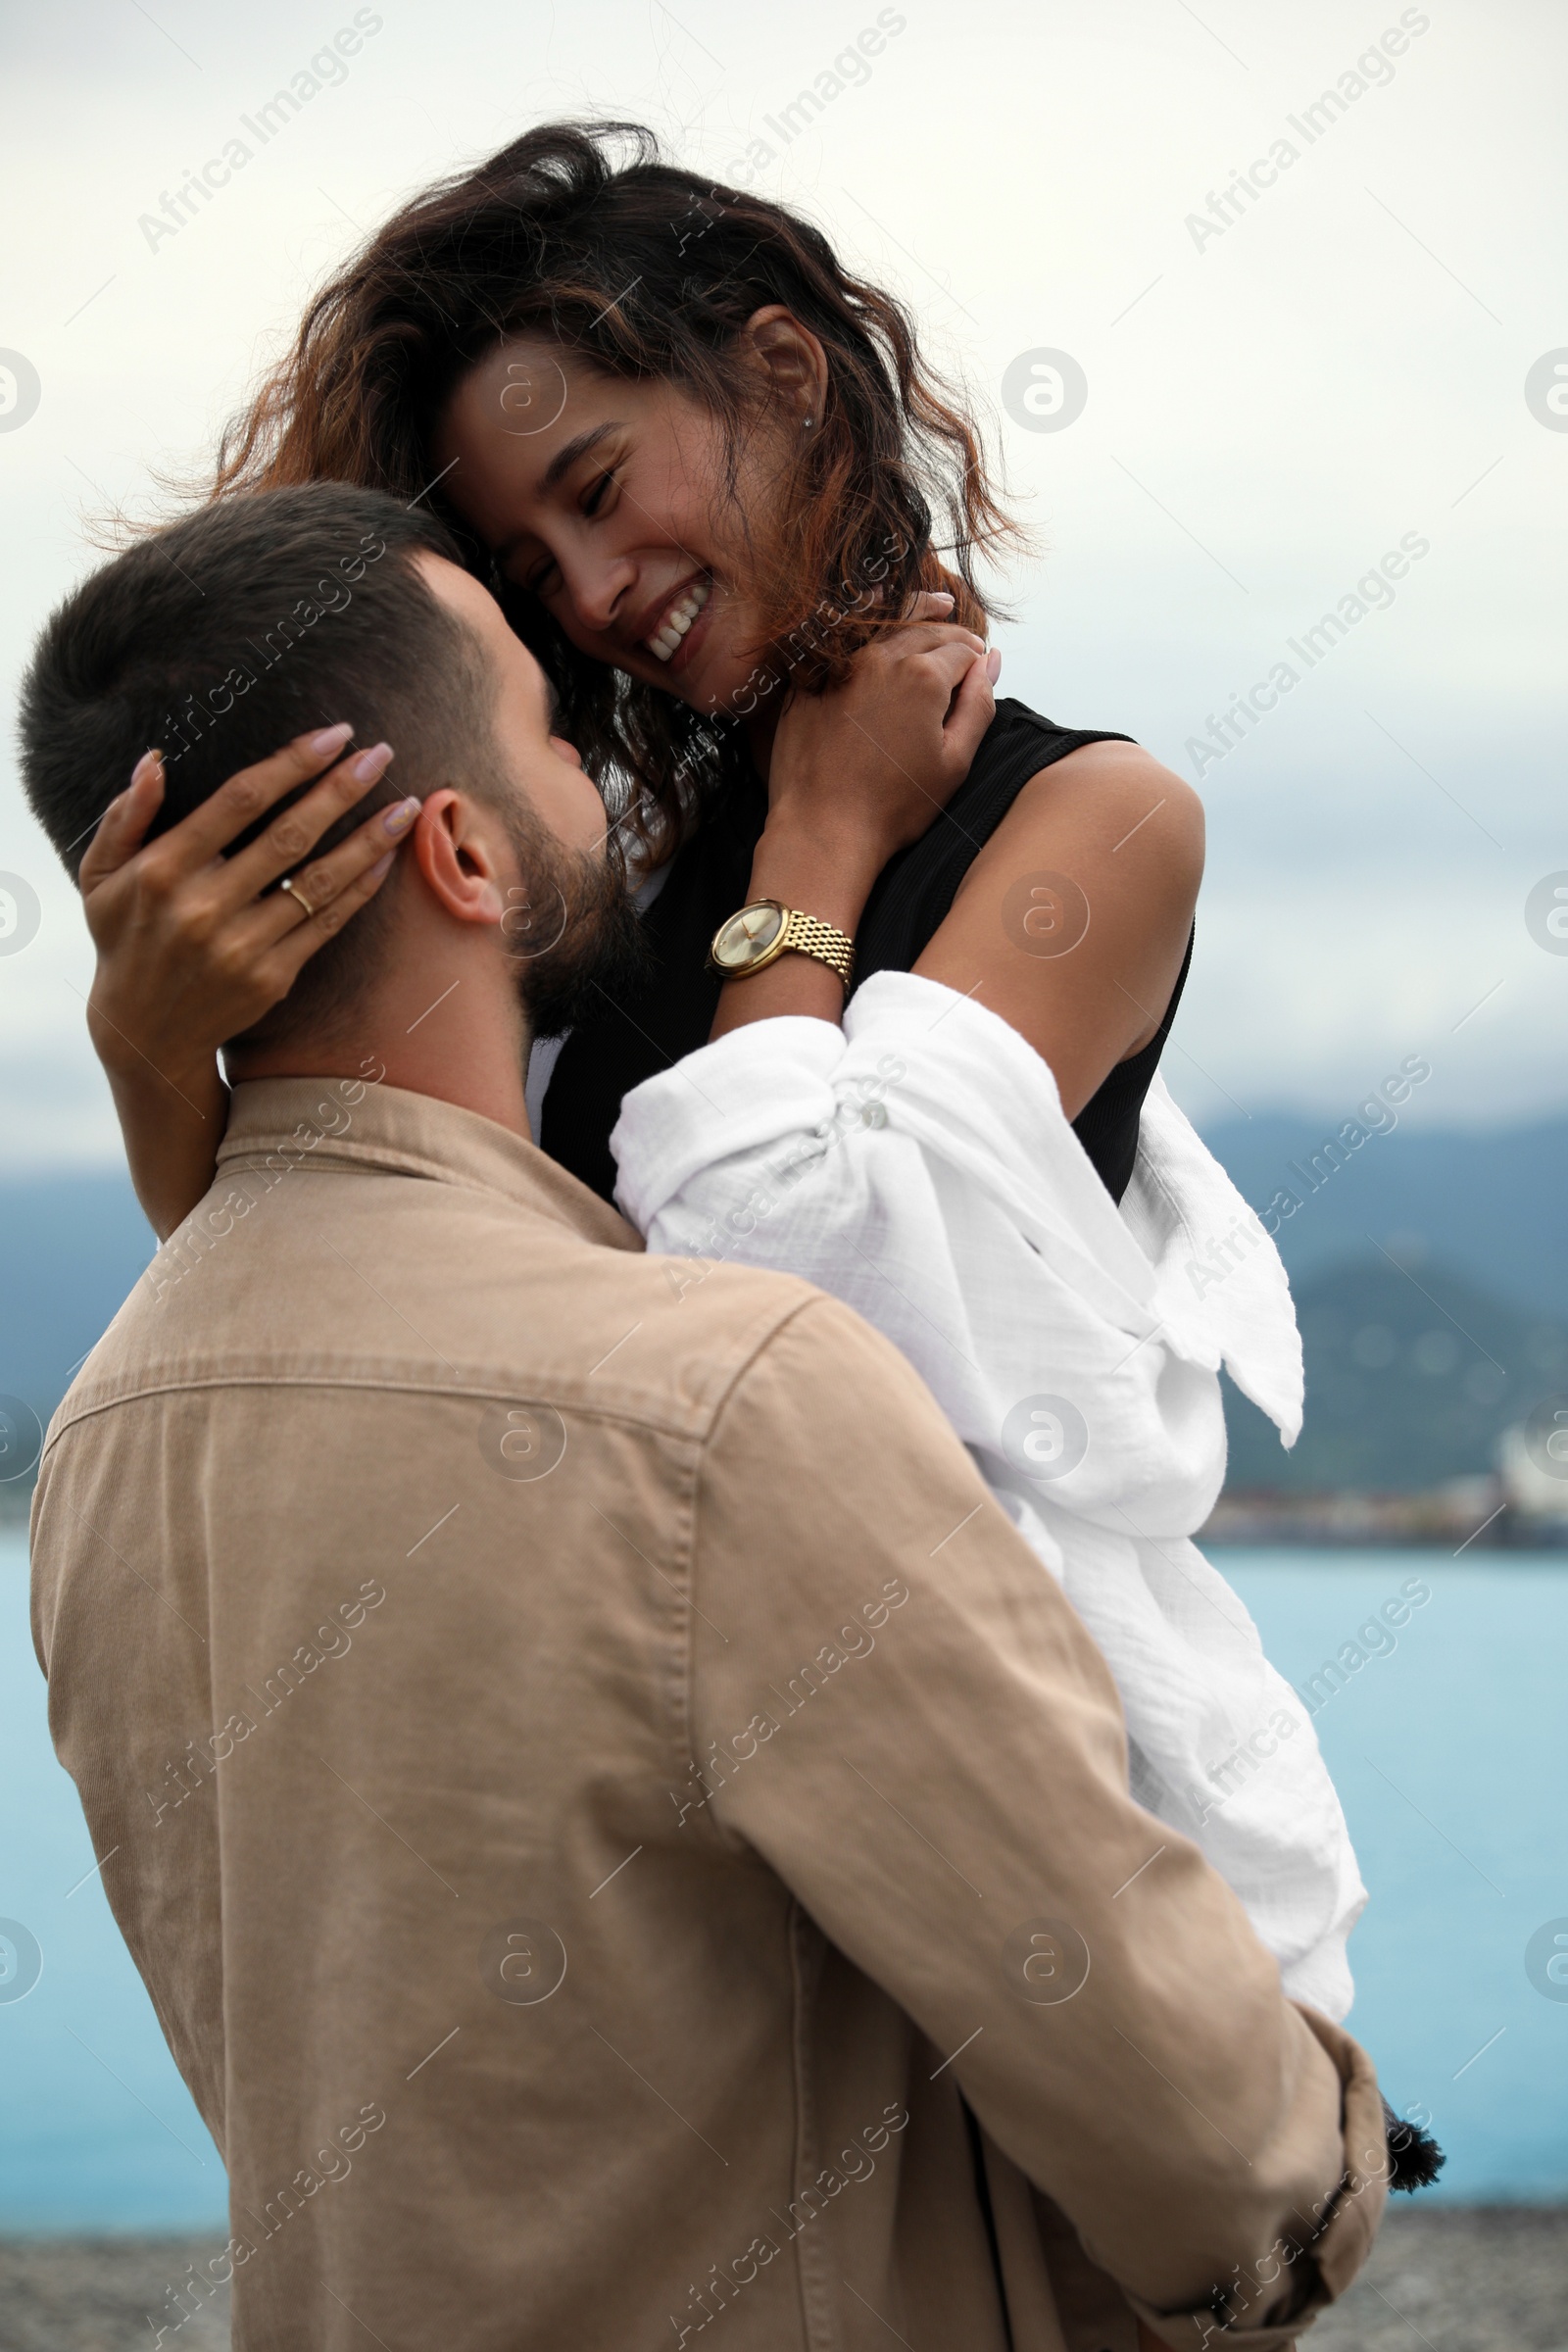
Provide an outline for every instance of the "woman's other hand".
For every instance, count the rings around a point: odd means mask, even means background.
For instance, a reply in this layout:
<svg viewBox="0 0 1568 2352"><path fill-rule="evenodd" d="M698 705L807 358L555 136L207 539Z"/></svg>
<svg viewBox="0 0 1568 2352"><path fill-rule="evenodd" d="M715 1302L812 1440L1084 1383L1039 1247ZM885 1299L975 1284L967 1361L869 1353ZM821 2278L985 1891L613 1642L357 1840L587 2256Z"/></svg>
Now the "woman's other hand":
<svg viewBox="0 0 1568 2352"><path fill-rule="evenodd" d="M943 593L919 596L905 625L888 631L856 654L848 679L818 696L795 695L783 712L771 749L767 831L776 841L808 842L836 862L845 881L868 889L891 857L923 835L962 781L995 712L993 689L1002 659L977 634L941 619L954 601Z"/></svg>
<svg viewBox="0 0 1568 2352"><path fill-rule="evenodd" d="M796 696L784 710L772 746L768 777L769 814L751 868L750 899L769 898L833 925L854 938L874 882L892 856L923 835L964 778L995 710L993 688L1001 661L976 634L932 616L953 603L944 595L919 596L909 620L857 653L847 681L817 697ZM756 975L724 986L712 1036L760 1018L799 1014L837 1022L842 1016L844 989L829 966L790 954Z"/></svg>
<svg viewBox="0 0 1568 2352"><path fill-rule="evenodd" d="M256 1023L285 996L305 961L376 893L418 808L410 800L381 810L324 857L301 862L383 774L393 753L386 745L341 760L351 730L341 725L295 741L268 760L237 773L182 821L149 844L145 838L165 796L162 755L149 752L101 819L77 879L98 961L88 1004L88 1032L111 1084L138 1196L159 1236L166 1237L200 1200L211 1182L226 1113L226 1092L216 1061L219 1046ZM273 806L314 777L319 781L232 858L222 853ZM287 874L301 897L273 887Z"/></svg>

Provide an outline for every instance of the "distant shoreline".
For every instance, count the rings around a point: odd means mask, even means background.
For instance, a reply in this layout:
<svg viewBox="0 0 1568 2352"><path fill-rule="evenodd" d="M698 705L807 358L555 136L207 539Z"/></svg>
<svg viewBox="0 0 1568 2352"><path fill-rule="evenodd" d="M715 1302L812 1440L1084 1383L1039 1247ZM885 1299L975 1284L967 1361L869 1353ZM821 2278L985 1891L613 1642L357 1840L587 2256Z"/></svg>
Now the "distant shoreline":
<svg viewBox="0 0 1568 2352"><path fill-rule="evenodd" d="M1455 1480L1443 1487L1418 1491L1321 1490L1294 1493L1270 1488L1224 1493L1196 1540L1204 1546L1266 1545L1448 1550L1454 1558L1473 1551L1521 1555L1568 1554L1568 1516L1528 1509L1500 1478L1481 1476Z"/></svg>
<svg viewBox="0 0 1568 2352"><path fill-rule="evenodd" d="M1193 1540L1205 1551L1247 1550L1312 1551L1330 1550L1439 1553L1456 1559L1483 1553L1495 1565L1509 1560L1552 1565L1568 1563L1568 1531L1512 1542L1475 1542L1456 1548L1428 1534L1405 1535L1364 1531L1347 1533L1342 1529L1239 1530L1228 1527L1222 1530L1205 1528Z"/></svg>

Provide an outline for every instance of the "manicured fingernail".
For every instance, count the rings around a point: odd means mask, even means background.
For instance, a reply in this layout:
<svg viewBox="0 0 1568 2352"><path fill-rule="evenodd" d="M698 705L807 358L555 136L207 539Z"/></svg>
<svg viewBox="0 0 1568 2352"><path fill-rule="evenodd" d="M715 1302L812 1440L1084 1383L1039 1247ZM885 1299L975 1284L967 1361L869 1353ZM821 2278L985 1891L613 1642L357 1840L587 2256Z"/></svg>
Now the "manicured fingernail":
<svg viewBox="0 0 1568 2352"><path fill-rule="evenodd" d="M312 757L323 759L346 743L353 733L353 726L346 721L318 731L308 738L305 748Z"/></svg>
<svg viewBox="0 0 1568 2352"><path fill-rule="evenodd" d="M1002 665L1002 655L1000 650L994 649L986 655L985 667L989 682L994 686L998 681Z"/></svg>
<svg viewBox="0 0 1568 2352"><path fill-rule="evenodd" d="M925 592L935 601L941 601L953 604L955 600L951 592L939 591Z"/></svg>
<svg viewBox="0 0 1568 2352"><path fill-rule="evenodd" d="M368 784L382 773L393 758L392 746L382 742L359 754L351 764L350 772L357 781Z"/></svg>
<svg viewBox="0 0 1568 2352"><path fill-rule="evenodd" d="M372 880L379 879L388 871L393 862L394 853L388 852L369 869L368 878Z"/></svg>
<svg viewBox="0 0 1568 2352"><path fill-rule="evenodd" d="M422 803L416 798L410 798L394 806L385 812L382 819L382 828L390 836L400 836L407 831L419 811Z"/></svg>
<svg viewBox="0 0 1568 2352"><path fill-rule="evenodd" d="M133 768L130 783L132 788L158 771L162 764L162 752L155 748L150 748L138 760Z"/></svg>

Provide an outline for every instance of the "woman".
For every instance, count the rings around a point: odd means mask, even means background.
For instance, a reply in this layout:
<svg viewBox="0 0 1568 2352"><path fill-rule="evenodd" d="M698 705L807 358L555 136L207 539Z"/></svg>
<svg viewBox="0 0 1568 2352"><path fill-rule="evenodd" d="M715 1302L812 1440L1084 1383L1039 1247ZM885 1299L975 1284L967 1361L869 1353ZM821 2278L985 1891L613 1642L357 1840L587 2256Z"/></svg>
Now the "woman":
<svg viewBox="0 0 1568 2352"><path fill-rule="evenodd" d="M1192 790L1121 735L1063 729L1004 703L954 806L913 844L858 828L851 727L831 751L841 775L769 794L769 753L787 693L820 691L923 590L951 594L953 625L984 632L974 566L1015 535L993 493L974 430L922 365L910 321L892 298L846 272L819 232L777 206L662 166L649 133L546 125L398 214L314 301L293 351L223 444L217 490L330 476L428 497L457 523L560 694L561 729L624 814L627 843L650 867L674 861L647 928L656 959L640 992L566 1045L544 1099L542 1144L607 1197L614 1181L607 1141L628 1088L730 1021L797 1010L836 1020L841 997L833 973L793 955L725 996L705 958L714 929L752 898L776 898L856 936L858 972L902 967L981 995L1049 1061L1085 1147L1117 1198L1134 1164L1139 1108L1178 998L1201 864L1201 808ZM1016 878L1042 870L1069 876L1094 909L1090 931L1070 956L1018 955L1003 927L1003 902Z"/></svg>
<svg viewBox="0 0 1568 2352"><path fill-rule="evenodd" d="M1210 1850L1302 1995L1341 2015L1350 1999L1343 1943L1364 1895L1308 1722L1262 1657L1247 1613L1191 1544L1224 1468L1219 1357L1294 1437L1300 1363L1282 1274L1268 1243L1239 1250L1217 1301L1181 1296L1194 1223L1247 1215L1153 1076L1185 974L1202 851L1196 796L1124 737L1063 730L1012 702L993 711L974 560L1008 537L970 425L935 389L897 304L846 274L820 234L780 208L664 168L644 133L615 170L610 130L548 128L403 211L311 307L295 350L224 447L217 489L342 475L442 504L557 684L563 726L616 808L641 882L650 968L533 1073L542 1147L609 1197L621 1108L622 1196L656 1245L691 1257L725 1211L722 1247L824 1281L888 1328L920 1366L1010 1511L1090 1622L1123 1687L1143 1799ZM382 746L364 775L337 768L272 826L288 887L217 918L209 864L138 911L135 850L160 795L154 760L112 812L82 871L101 962L93 1012L144 1203L165 1233L206 1189L223 1102L214 1060L171 1070L167 1037L234 1035L278 1000L314 945L377 886L389 839L381 817L301 865L368 789L393 800ZM913 769L882 749L901 656L948 663L952 708ZM258 810L335 757L333 746L285 754L255 775ZM893 1040L899 1117L856 1074L864 1039ZM696 1126L672 1064L711 1057L713 1118ZM1081 1402L1029 1393L1047 1334ZM158 1062L201 1118L172 1128ZM845 1098L858 1102L855 1149L832 1150ZM810 1187L773 1181L793 1152Z"/></svg>

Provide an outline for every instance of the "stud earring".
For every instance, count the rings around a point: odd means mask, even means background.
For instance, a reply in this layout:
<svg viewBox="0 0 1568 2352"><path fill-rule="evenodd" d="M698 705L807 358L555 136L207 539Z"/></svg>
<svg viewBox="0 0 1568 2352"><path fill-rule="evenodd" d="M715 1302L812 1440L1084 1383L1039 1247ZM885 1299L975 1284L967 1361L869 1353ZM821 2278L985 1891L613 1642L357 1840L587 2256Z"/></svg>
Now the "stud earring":
<svg viewBox="0 0 1568 2352"><path fill-rule="evenodd" d="M803 430L811 430L814 419L808 415L804 417Z"/></svg>

